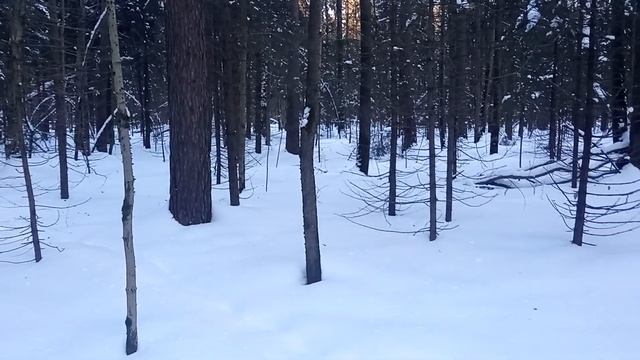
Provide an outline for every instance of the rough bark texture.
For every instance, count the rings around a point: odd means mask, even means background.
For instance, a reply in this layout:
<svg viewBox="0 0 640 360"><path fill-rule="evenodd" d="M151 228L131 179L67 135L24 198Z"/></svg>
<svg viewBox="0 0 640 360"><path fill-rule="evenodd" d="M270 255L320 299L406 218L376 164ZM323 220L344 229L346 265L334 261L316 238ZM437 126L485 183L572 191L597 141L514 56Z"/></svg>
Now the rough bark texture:
<svg viewBox="0 0 640 360"><path fill-rule="evenodd" d="M622 141L622 135L627 129L627 110L625 80L625 67L624 24L625 20L624 9L625 0L611 0L611 33L614 37L611 41L611 50L612 54L611 71L612 80L611 93L611 123L613 135L613 141L616 142ZM640 10L636 9L636 12Z"/></svg>
<svg viewBox="0 0 640 360"><path fill-rule="evenodd" d="M236 50L237 52L237 62L238 70L237 77L234 81L238 84L239 108L238 116L239 120L238 124L239 126L237 144L238 173L239 193L245 189L246 177L245 173L246 167L245 155L246 151L246 139L245 134L247 130L247 113L246 109L247 97L247 55L248 33L248 0L237 0L233 2L238 3L238 10L231 12L234 16L234 24L238 24L235 30L237 38Z"/></svg>
<svg viewBox="0 0 640 360"><path fill-rule="evenodd" d="M169 208L175 219L182 225L190 225L210 222L212 215L210 155L211 139L211 121L209 117L209 102L206 81L206 47L204 31L205 22L203 2L196 0L169 0L167 4L167 40L169 87L170 142L170 193Z"/></svg>
<svg viewBox="0 0 640 360"><path fill-rule="evenodd" d="M308 63L306 97L306 105L310 110L307 124L301 130L300 164L301 176L302 197L306 263L306 279L308 285L322 280L321 269L318 224L315 177L314 170L314 143L320 112L320 73L321 51L321 0L311 0L309 11L308 40Z"/></svg>
<svg viewBox="0 0 640 360"><path fill-rule="evenodd" d="M358 142L357 163L360 171L365 174L368 174L370 154L370 134L372 103L371 94L373 83L373 61L372 57L373 41L373 28L372 7L371 0L361 0L360 5L361 39L360 85L360 92L359 96L360 100L359 109L359 135Z"/></svg>
<svg viewBox="0 0 640 360"><path fill-rule="evenodd" d="M134 201L134 182L133 165L129 132L129 112L126 106L124 92L124 86L117 27L115 0L107 0L108 16L108 24L111 53L111 58L113 81L117 106L115 121L117 127L122 159L124 182L124 198L122 208L123 239L126 271L126 293L127 313L125 322L126 328L126 341L125 350L127 355L137 352L138 345L137 316L137 297L136 274L135 256L133 242L133 226L132 221Z"/></svg>
<svg viewBox="0 0 640 360"><path fill-rule="evenodd" d="M593 86L587 86L587 90L584 117L584 124L583 151L580 169L580 179L578 191L578 196L576 208L575 223L573 231L573 238L572 243L582 247L585 222L586 206L589 176L589 170L591 153L592 137L594 97L595 97ZM596 2L592 0L591 4L589 26L591 30L589 34L589 46L587 58L587 63L586 84L593 84L595 73L596 50L595 49L597 38L595 28L597 12Z"/></svg>
<svg viewBox="0 0 640 360"><path fill-rule="evenodd" d="M290 8L290 13L289 26L290 34L289 38L291 43L288 50L288 61L286 77L286 109L285 118L286 140L285 148L287 152L295 155L299 154L300 145L299 108L298 85L300 81L299 38L299 5L298 0L289 0Z"/></svg>
<svg viewBox="0 0 640 360"><path fill-rule="evenodd" d="M635 110L630 114L631 118L630 135L630 160L636 167L640 168L640 11L636 11L633 15L633 68L632 91L631 105ZM634 5L635 9L640 9L640 0L635 0Z"/></svg>

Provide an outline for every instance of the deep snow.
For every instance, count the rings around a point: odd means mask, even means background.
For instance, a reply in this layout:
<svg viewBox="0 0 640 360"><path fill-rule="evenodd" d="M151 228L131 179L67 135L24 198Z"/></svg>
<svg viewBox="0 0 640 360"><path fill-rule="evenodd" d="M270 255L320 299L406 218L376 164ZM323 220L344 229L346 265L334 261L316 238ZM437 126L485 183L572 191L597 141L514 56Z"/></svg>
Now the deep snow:
<svg viewBox="0 0 640 360"><path fill-rule="evenodd" d="M72 163L70 201L57 200L55 159L32 168L39 204L66 208L39 208L42 223L53 225L42 229L45 241L65 250L45 249L43 262L18 265L0 263L0 360L226 359L505 360L573 359L640 360L640 243L637 231L609 238L587 239L598 246L575 247L558 214L551 207L546 197L559 198L558 191L548 186L490 193L496 197L482 208L455 204L453 229L440 232L438 240L429 244L426 233L408 234L377 231L356 225L340 215L362 208L362 202L352 198L349 181L359 184L369 183L354 172L353 147L344 140L323 139L317 174L323 282L305 287L300 187L297 157L282 152L275 169L279 138L276 133L269 157L269 188L264 192L266 152L250 160L249 182L240 207L229 207L226 186L214 186L214 223L184 228L172 220L168 208L168 166L157 152L143 150L138 138L134 140L135 203L134 238L137 259L140 351L129 357L124 356L124 269L120 217L122 186L120 156L92 155L94 174L86 175L82 163ZM409 232L425 227L429 210L419 203L392 220L377 212L356 219L375 228ZM0 190L0 226L24 225L26 212L24 193L3 185ZM22 184L16 168L6 164L0 166L2 185ZM508 155L487 166L517 166L517 157ZM487 170L471 161L464 169L467 175ZM526 161L532 164L534 144L527 142ZM637 169L625 169L624 179L639 177ZM458 179L460 188L473 188L468 179ZM385 162L375 162L370 169L384 171ZM13 254L0 254L0 260L12 260ZM500 147L513 155L517 148ZM402 171L406 161L398 161Z"/></svg>

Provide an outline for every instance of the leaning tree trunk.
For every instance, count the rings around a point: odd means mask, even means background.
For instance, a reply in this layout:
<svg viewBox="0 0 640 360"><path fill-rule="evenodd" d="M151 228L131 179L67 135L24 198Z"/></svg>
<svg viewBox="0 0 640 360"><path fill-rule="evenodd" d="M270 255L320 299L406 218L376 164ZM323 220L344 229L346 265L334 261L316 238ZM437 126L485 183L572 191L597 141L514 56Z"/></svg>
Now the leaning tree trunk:
<svg viewBox="0 0 640 360"><path fill-rule="evenodd" d="M371 0L360 0L361 47L360 82L359 129L357 163L360 171L368 175L370 154L370 135L372 102L371 93L373 85L373 61L372 57L373 43L373 30L372 7Z"/></svg>
<svg viewBox="0 0 640 360"><path fill-rule="evenodd" d="M633 69L632 90L631 105L634 110L630 115L631 124L630 129L630 160L636 167L640 168L640 10L640 0L636 0L634 6L636 10L633 15Z"/></svg>
<svg viewBox="0 0 640 360"><path fill-rule="evenodd" d="M49 12L52 18L50 30L50 38L52 51L53 77L55 100L55 104L56 122L55 129L58 146L59 173L60 189L60 199L69 199L67 151L66 117L67 117L65 93L65 53L64 30L65 8L64 1L49 0Z"/></svg>
<svg viewBox="0 0 640 360"><path fill-rule="evenodd" d="M211 139L211 120L209 116L209 101L205 76L207 71L206 55L204 6L200 0L169 0L167 4L167 51L169 88L170 144L170 193L169 208L175 219L182 225L191 225L211 222L212 214L210 157Z"/></svg>
<svg viewBox="0 0 640 360"><path fill-rule="evenodd" d="M24 21L26 8L24 0L14 0L11 8L9 47L10 54L9 59L8 87L7 92L7 121L11 124L18 124L18 132L15 134L16 138L11 139L11 146L19 147L23 173L29 206L30 222L30 227L35 261L38 262L42 259L37 220L35 198L31 178L25 141L21 125L25 117L24 108L22 78L23 74L24 48L23 41ZM11 154L7 151L7 156Z"/></svg>
<svg viewBox="0 0 640 360"><path fill-rule="evenodd" d="M589 24L590 31L589 34L589 45L587 59L587 70L586 77L587 89L584 116L584 123L583 130L584 134L583 141L583 151L580 169L580 180L578 189L575 222L572 243L582 247L585 222L587 193L589 177L589 170L592 141L593 116L594 98L595 94L592 86L594 79L596 55L595 44L597 38L595 28L597 12L596 2L592 0L591 4Z"/></svg>
<svg viewBox="0 0 640 360"><path fill-rule="evenodd" d="M132 222L134 199L134 179L131 146L129 134L129 111L125 103L124 86L118 35L115 0L107 0L109 37L110 41L113 82L117 106L115 117L115 122L117 127L122 159L124 182L124 198L122 208L123 239L125 256L126 276L127 314L125 322L127 336L125 350L127 355L135 353L138 347L137 316L137 294L135 257L133 241L133 226Z"/></svg>
<svg viewBox="0 0 640 360"><path fill-rule="evenodd" d="M305 116L307 119L301 123L301 136L300 159L303 217L303 224L305 243L306 265L306 276L307 284L311 284L322 280L321 269L316 196L316 190L314 168L314 143L320 112L320 93L321 31L321 0L310 0L308 34L308 62L306 98Z"/></svg>
<svg viewBox="0 0 640 360"><path fill-rule="evenodd" d="M613 37L611 41L611 51L612 55L611 70L612 81L611 92L611 123L613 135L613 141L618 142L622 141L622 136L627 129L627 110L625 80L625 54L626 50L624 42L625 0L611 0L611 33ZM638 12L640 9L633 9Z"/></svg>

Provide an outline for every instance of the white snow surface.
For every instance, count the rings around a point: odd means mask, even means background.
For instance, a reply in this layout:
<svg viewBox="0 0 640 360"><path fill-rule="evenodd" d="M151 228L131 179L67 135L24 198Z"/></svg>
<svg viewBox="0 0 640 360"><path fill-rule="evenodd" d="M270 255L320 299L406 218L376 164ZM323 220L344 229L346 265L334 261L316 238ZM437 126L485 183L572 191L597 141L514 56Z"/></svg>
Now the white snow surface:
<svg viewBox="0 0 640 360"><path fill-rule="evenodd" d="M455 203L453 229L441 231L437 240L429 243L427 234L381 232L359 226L338 215L360 208L363 203L344 194L349 193L347 181L362 183L349 156L355 145L336 139L322 139L317 176L323 282L304 286L304 250L298 158L282 151L277 169L275 163L279 135L274 127L274 144L271 148L268 193L264 190L266 151L250 161L248 184L240 207L229 207L226 185L213 186L214 216L212 224L184 227L173 221L168 210L168 162L163 163L159 151L144 151L139 137L133 140L136 195L134 215L134 238L138 270L139 352L129 357L124 355L125 319L124 267L120 215L123 187L119 150L112 155L92 154L93 173L87 176L83 163L70 160L71 200L57 200L55 160L42 164L42 156L34 156L32 170L38 198L40 222L52 225L41 230L44 242L65 249L61 252L45 246L42 262L17 265L0 263L0 360L99 360L248 359L479 360L600 359L637 360L640 356L640 280L640 231L605 238L587 239L598 245L579 248L570 244L571 237L546 197L560 198L550 186L509 191L495 190L493 201L478 209ZM28 212L19 174L16 161L0 165L0 226L23 226ZM356 220L386 230L409 232L425 227L429 215L426 206L419 204L390 219L377 212ZM514 148L500 146L502 158L490 166L518 166ZM536 154L534 144L526 143L525 165L540 162L544 155ZM372 173L384 172L387 162L372 160ZM481 164L460 162L470 174L481 171ZM638 178L638 169L628 169L625 176ZM443 181L444 163L440 161L438 177ZM13 260L14 254L0 254L0 260ZM456 186L464 188L468 182L459 178ZM405 170L405 159L399 159L399 169ZM425 156L425 150L413 150L414 154ZM427 173L417 175L425 184ZM472 154L484 157L484 149Z"/></svg>

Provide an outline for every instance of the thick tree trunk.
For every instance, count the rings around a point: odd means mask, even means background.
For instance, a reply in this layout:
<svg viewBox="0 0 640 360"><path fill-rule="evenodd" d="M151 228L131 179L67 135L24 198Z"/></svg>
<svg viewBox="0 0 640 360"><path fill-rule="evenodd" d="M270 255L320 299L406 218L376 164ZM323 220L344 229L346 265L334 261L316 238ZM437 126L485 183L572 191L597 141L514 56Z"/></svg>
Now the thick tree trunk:
<svg viewBox="0 0 640 360"><path fill-rule="evenodd" d="M210 222L212 215L210 155L211 139L211 120L209 116L209 101L206 83L207 66L205 56L206 52L204 6L200 0L169 0L167 4L167 39L169 94L170 138L170 193L169 208L175 219L182 225L190 225Z"/></svg>
<svg viewBox="0 0 640 360"><path fill-rule="evenodd" d="M122 159L124 182L124 197L122 209L123 240L125 257L126 275L127 315L125 320L127 337L126 342L126 354L128 355L136 352L138 347L137 316L137 297L136 274L135 256L133 242L133 226L132 221L134 201L134 179L131 146L129 135L129 111L126 106L124 92L124 85L119 46L115 0L107 0L108 16L108 23L111 52L111 61L113 72L113 81L117 106L115 121L117 127Z"/></svg>
<svg viewBox="0 0 640 360"><path fill-rule="evenodd" d="M626 52L624 40L625 4L625 0L611 0L611 33L613 37L611 44L612 61L611 62L611 77L612 81L611 92L611 123L614 142L622 141L622 135L627 129L627 110L625 80L626 71L625 70L625 54ZM640 10L635 8L636 12Z"/></svg>
<svg viewBox="0 0 640 360"><path fill-rule="evenodd" d="M98 62L97 60L98 80L98 91L99 91L96 108L95 121L96 132L98 132L113 113L113 104L112 100L113 94L111 74L112 71L110 62L106 60L110 57L110 52L108 40L108 30L104 23L100 26L99 36L96 40L97 54ZM101 152L111 152L114 140L113 121L110 121L96 139L95 149ZM105 0L101 0L101 5L106 7Z"/></svg>
<svg viewBox="0 0 640 360"><path fill-rule="evenodd" d="M633 21L633 68L632 91L631 105L634 110L630 115L631 124L630 129L630 160L636 167L640 168L640 0L636 0L633 4L636 10L632 15Z"/></svg>
<svg viewBox="0 0 640 360"><path fill-rule="evenodd" d="M371 0L361 0L360 4L361 44L360 85L359 124L359 134L358 143L357 162L359 170L364 174L368 174L370 153L370 145L371 141L370 136L371 119L372 103L371 93L373 85L373 61L372 57L373 43L373 30L372 7Z"/></svg>
<svg viewBox="0 0 640 360"><path fill-rule="evenodd" d="M308 63L306 97L306 106L309 110L307 121L301 129L300 163L302 195L304 236L305 240L306 268L306 277L308 285L322 280L321 269L317 211L316 190L314 168L314 143L320 112L320 80L321 44L321 0L310 0L308 34Z"/></svg>
<svg viewBox="0 0 640 360"><path fill-rule="evenodd" d="M582 247L584 232L587 202L587 198L592 140L593 112L595 94L592 86L587 86L586 101L584 115L584 125L583 130L584 134L583 141L583 151L580 169L580 179L577 200L575 220L572 243ZM590 7L590 14L589 27L591 30L589 33L589 46L587 58L587 63L586 84L593 84L595 73L596 51L596 44L597 38L595 29L597 12L596 2L592 1Z"/></svg>
<svg viewBox="0 0 640 360"><path fill-rule="evenodd" d="M233 81L237 76L236 42L234 33L231 29L230 19L231 17L231 4L226 3L223 10L224 14L223 19L224 23L223 30L224 39L223 72L223 82L225 118L225 141L227 148L227 167L229 186L230 206L240 206L238 175L238 163L237 154L238 150L237 137L243 135L239 133L239 109L240 108L238 83Z"/></svg>
<svg viewBox="0 0 640 360"><path fill-rule="evenodd" d="M50 37L52 53L52 62L54 70L53 74L53 78L55 102L56 124L55 129L58 146L60 197L62 199L69 199L68 173L67 154L67 140L66 123L67 113L65 83L65 44L64 37L65 1L49 0L49 12L52 18L50 29Z"/></svg>

